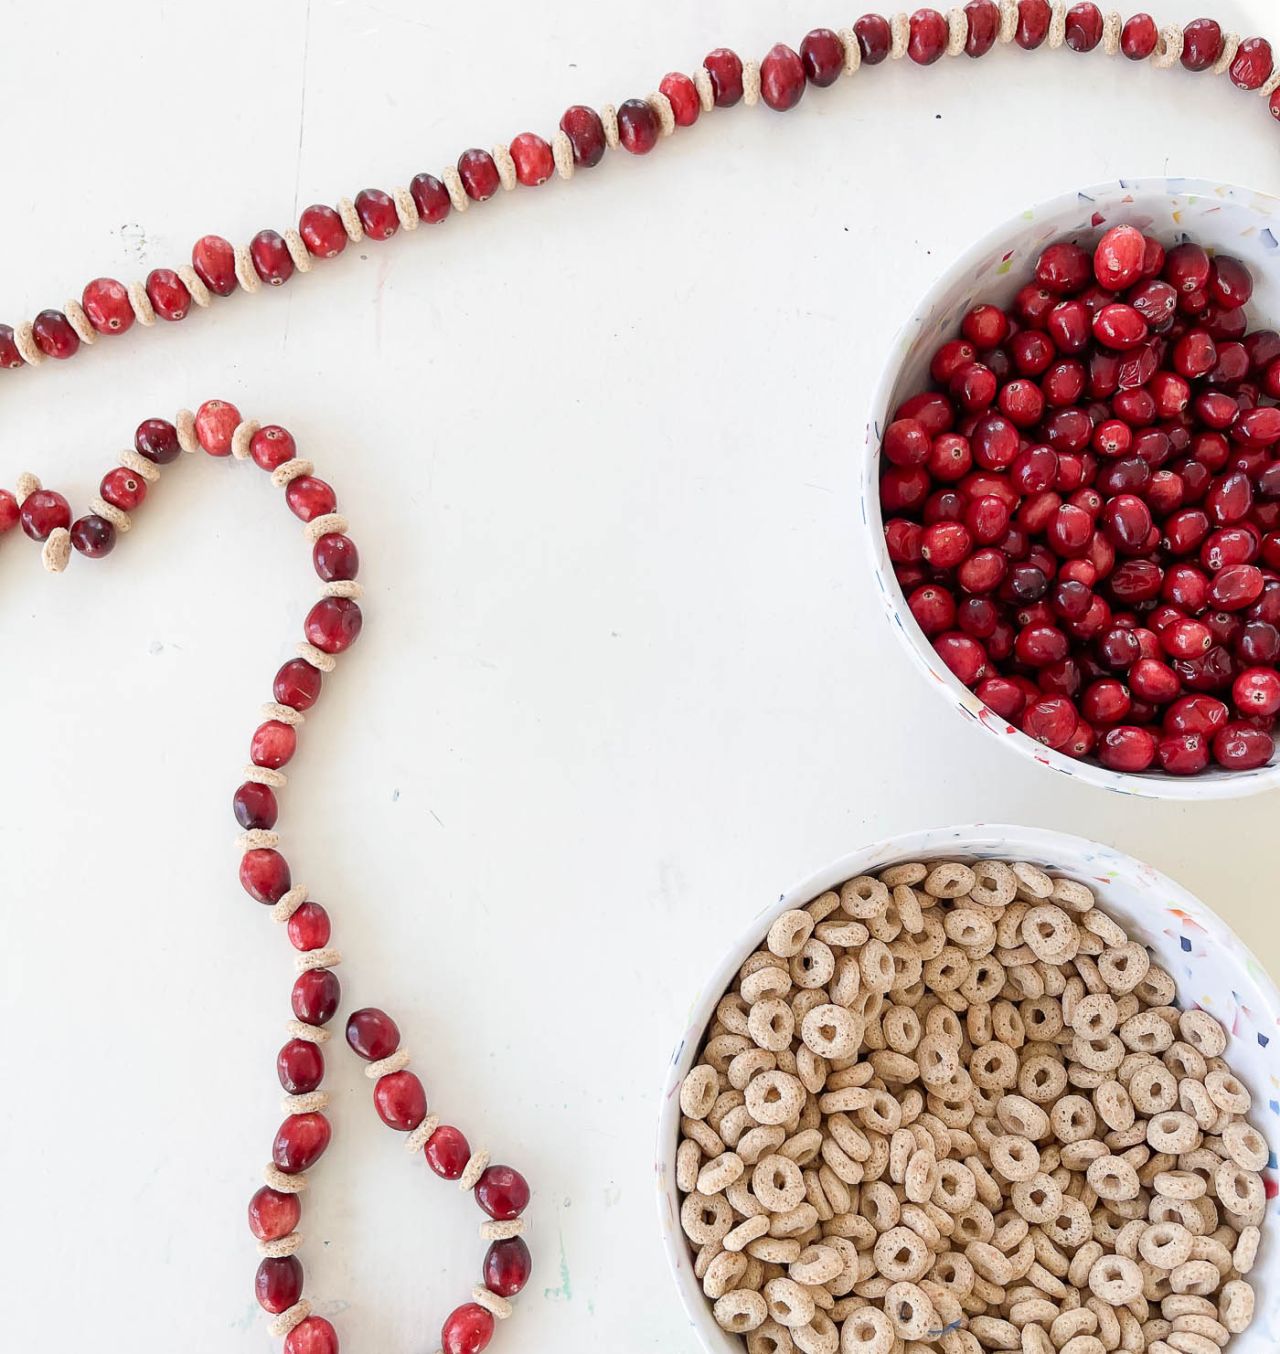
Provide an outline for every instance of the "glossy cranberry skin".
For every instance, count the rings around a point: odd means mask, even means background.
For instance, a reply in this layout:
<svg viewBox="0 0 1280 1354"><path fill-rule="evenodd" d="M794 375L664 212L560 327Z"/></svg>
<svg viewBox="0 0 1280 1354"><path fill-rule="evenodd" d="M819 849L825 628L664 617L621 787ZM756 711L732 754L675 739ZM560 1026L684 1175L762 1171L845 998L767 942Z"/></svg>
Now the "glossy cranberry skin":
<svg viewBox="0 0 1280 1354"><path fill-rule="evenodd" d="M1265 580L1261 570L1251 564L1235 564L1219 570L1210 584L1209 599L1212 605L1225 611L1241 610L1253 604L1261 596Z"/></svg>
<svg viewBox="0 0 1280 1354"><path fill-rule="evenodd" d="M521 1215L529 1203L530 1193L528 1185L521 1173L506 1165L491 1165L480 1176L474 1191L477 1203L494 1220L511 1220Z"/></svg>
<svg viewBox="0 0 1280 1354"><path fill-rule="evenodd" d="M483 1266L483 1279L486 1287L500 1296L510 1298L522 1291L531 1276L532 1266L530 1252L521 1237L515 1237L494 1242L486 1254Z"/></svg>
<svg viewBox="0 0 1280 1354"><path fill-rule="evenodd" d="M286 925L290 944L301 953L326 947L331 937L331 923L326 909L319 904L309 901L300 906L289 919Z"/></svg>
<svg viewBox="0 0 1280 1354"><path fill-rule="evenodd" d="M1095 248L1093 262L1094 275L1099 285L1110 292L1120 292L1137 283L1142 276L1146 245L1142 233L1132 226L1119 226L1106 231Z"/></svg>
<svg viewBox="0 0 1280 1354"><path fill-rule="evenodd" d="M344 251L348 243L348 237L340 214L332 207L322 204L314 204L303 211L299 221L299 233L310 254L315 257L327 259L336 257Z"/></svg>
<svg viewBox="0 0 1280 1354"><path fill-rule="evenodd" d="M251 740L250 757L254 765L276 769L288 763L296 751L297 739L296 729L280 721L268 720L258 727Z"/></svg>
<svg viewBox="0 0 1280 1354"><path fill-rule="evenodd" d="M147 490L146 482L134 471L126 467L119 467L103 477L99 487L99 495L105 502L126 512L131 512L140 506L145 499Z"/></svg>
<svg viewBox="0 0 1280 1354"><path fill-rule="evenodd" d="M316 969L303 972L295 980L291 994L292 1008L296 1017L305 1023L318 1026L324 1026L335 1014L341 995L340 984L335 974L329 969Z"/></svg>
<svg viewBox="0 0 1280 1354"><path fill-rule="evenodd" d="M641 155L649 153L657 143L660 129L657 116L653 109L644 99L627 99L617 109L618 134L622 148L632 154ZM803 89L803 77L800 84Z"/></svg>
<svg viewBox="0 0 1280 1354"><path fill-rule="evenodd" d="M400 1041L400 1032L394 1020L385 1012L377 1008L364 1008L353 1013L348 1019L346 1030L346 1040L358 1057L370 1062L379 1061L388 1057L398 1049Z"/></svg>
<svg viewBox="0 0 1280 1354"><path fill-rule="evenodd" d="M1241 715L1273 716L1280 711L1280 674L1269 668L1253 667L1245 669L1238 674L1232 685L1232 700Z"/></svg>
<svg viewBox="0 0 1280 1354"><path fill-rule="evenodd" d="M305 1172L323 1155L331 1140L331 1128L325 1116L318 1113L306 1113L288 1116L278 1129L272 1148L272 1161L284 1174L293 1175Z"/></svg>
<svg viewBox="0 0 1280 1354"><path fill-rule="evenodd" d="M718 107L730 107L738 103L743 95L743 68L741 60L734 52L726 48L717 48L707 55L703 64L710 78L714 105Z"/></svg>
<svg viewBox="0 0 1280 1354"><path fill-rule="evenodd" d="M253 1236L260 1241L278 1240L295 1230L301 1215L300 1199L297 1195L276 1190L264 1185L256 1191L248 1205L248 1225Z"/></svg>
<svg viewBox="0 0 1280 1354"><path fill-rule="evenodd" d="M336 654L346 651L356 640L362 627L362 614L357 603L349 598L324 598L313 606L304 621L304 632L308 642L325 653Z"/></svg>
<svg viewBox="0 0 1280 1354"><path fill-rule="evenodd" d="M1129 668L1128 679L1132 693L1141 700L1154 705L1167 704L1177 698L1181 689L1178 674L1164 662L1154 658L1140 658Z"/></svg>
<svg viewBox="0 0 1280 1354"><path fill-rule="evenodd" d="M931 448L931 440L923 425L917 419L896 419L888 425L882 440L882 449L886 458L894 464L900 466L922 466L928 459Z"/></svg>
<svg viewBox="0 0 1280 1354"><path fill-rule="evenodd" d="M1121 50L1128 59L1137 61L1146 60L1153 54L1159 38L1158 28L1151 16L1145 13L1141 13L1129 19L1123 27L1121 37Z"/></svg>
<svg viewBox="0 0 1280 1354"><path fill-rule="evenodd" d="M45 356L58 360L64 360L71 357L78 351L81 341L64 314L58 310L48 309L40 312L32 323L32 334L37 345Z"/></svg>
<svg viewBox="0 0 1280 1354"><path fill-rule="evenodd" d="M281 1085L288 1094L306 1094L318 1089L323 1080L325 1068L323 1052L317 1044L303 1039L291 1039L280 1049L277 1059L277 1073Z"/></svg>
<svg viewBox="0 0 1280 1354"><path fill-rule="evenodd" d="M659 90L670 102L676 126L683 127L692 125L697 121L701 111L700 101L694 81L682 73L672 72L667 74L659 84Z"/></svg>
<svg viewBox="0 0 1280 1354"><path fill-rule="evenodd" d="M301 1297L304 1277L301 1263L294 1254L286 1257L262 1259L255 1276L255 1295L261 1307L269 1313L278 1314L293 1306Z"/></svg>
<svg viewBox="0 0 1280 1354"><path fill-rule="evenodd" d="M1171 704L1164 717L1163 726L1166 733L1196 733L1209 737L1226 725L1229 719L1229 708L1221 701L1206 695L1189 695L1180 698Z"/></svg>
<svg viewBox="0 0 1280 1354"><path fill-rule="evenodd" d="M1231 430L1232 438L1252 448L1264 448L1273 446L1280 438L1280 409L1271 407L1259 407L1241 411Z"/></svg>
<svg viewBox="0 0 1280 1354"><path fill-rule="evenodd" d="M82 293L81 304L90 323L97 333L109 335L123 333L132 327L135 317L126 287L118 281L108 278L97 278L87 284Z"/></svg>
<svg viewBox="0 0 1280 1354"><path fill-rule="evenodd" d="M225 297L234 292L238 284L236 276L234 250L229 241L214 235L208 235L196 241L192 251L192 266L197 275L210 291L216 295Z"/></svg>
<svg viewBox="0 0 1280 1354"><path fill-rule="evenodd" d="M1212 746L1214 759L1221 765L1232 770L1250 770L1266 765L1271 759L1275 750L1273 737L1269 734L1243 723L1231 723L1214 735Z"/></svg>
<svg viewBox="0 0 1280 1354"><path fill-rule="evenodd" d="M1242 626L1233 643L1233 653L1243 664L1275 667L1280 664L1280 629L1275 624L1255 619L1248 621Z"/></svg>
<svg viewBox="0 0 1280 1354"><path fill-rule="evenodd" d="M327 533L318 539L313 548L313 565L319 578L325 581L348 581L356 578L359 567L359 554L356 545L349 537L339 533Z"/></svg>
<svg viewBox="0 0 1280 1354"><path fill-rule="evenodd" d="M892 35L889 22L883 16L876 14L868 14L859 18L852 27L860 46L862 62L867 65L876 65L884 61L889 54L892 43Z"/></svg>
<svg viewBox="0 0 1280 1354"><path fill-rule="evenodd" d="M239 872L239 878L243 888L256 901L268 905L275 905L292 886L288 863L278 851L268 848L247 850L242 857Z"/></svg>
<svg viewBox="0 0 1280 1354"><path fill-rule="evenodd" d="M169 268L154 269L148 274L145 284L146 294L157 316L165 321L174 322L184 319L189 312L192 302L191 293L177 273Z"/></svg>
<svg viewBox="0 0 1280 1354"><path fill-rule="evenodd" d="M1156 738L1147 728L1121 725L1109 730L1102 735L1098 743L1098 759L1108 769L1124 773L1137 773L1147 770L1156 759Z"/></svg>
<svg viewBox="0 0 1280 1354"><path fill-rule="evenodd" d="M437 224L444 221L452 209L452 201L443 182L431 174L423 172L414 176L409 185L409 191L420 218L426 224ZM603 153L603 132L601 127L601 153ZM575 145L574 158L577 163L577 149Z"/></svg>
<svg viewBox="0 0 1280 1354"><path fill-rule="evenodd" d="M1103 33L1103 21L1101 12L1094 3L1079 3L1068 10L1066 17L1065 42L1070 49L1077 52L1089 52L1095 49L1101 41Z"/></svg>
<svg viewBox="0 0 1280 1354"><path fill-rule="evenodd" d="M295 265L282 236L274 230L266 229L255 234L250 244L249 251L254 270L262 281L272 286L279 286L291 278L295 270Z"/></svg>
<svg viewBox="0 0 1280 1354"><path fill-rule="evenodd" d="M1143 550L1152 526L1150 510L1143 500L1132 494L1118 494L1107 502L1103 510L1102 521L1109 538L1119 551L1129 554L1136 554Z"/></svg>
<svg viewBox="0 0 1280 1354"><path fill-rule="evenodd" d="M551 145L542 137L530 132L518 134L511 142L509 148L518 181L525 186L539 186L550 178L554 170L554 159Z"/></svg>
<svg viewBox="0 0 1280 1354"><path fill-rule="evenodd" d="M0 367L8 369L18 369L26 365L17 347L12 326L5 324L0 324Z"/></svg>
<svg viewBox="0 0 1280 1354"><path fill-rule="evenodd" d="M493 196L500 186L500 179L495 162L488 152L478 148L472 148L465 151L459 156L456 167L466 195L473 201L482 202Z"/></svg>
<svg viewBox="0 0 1280 1354"><path fill-rule="evenodd" d="M1213 639L1211 632L1202 622L1188 619L1174 621L1160 633L1161 646L1171 658L1192 659L1202 656L1212 647Z"/></svg>
<svg viewBox="0 0 1280 1354"><path fill-rule="evenodd" d="M357 193L353 204L362 227L367 237L376 241L383 241L392 237L399 229L399 218L393 198L384 191L376 189L364 189Z"/></svg>
<svg viewBox="0 0 1280 1354"><path fill-rule="evenodd" d="M1210 742L1204 734L1189 732L1162 735L1157 742L1157 755L1161 769L1169 775L1190 776L1204 772L1211 760Z"/></svg>
<svg viewBox="0 0 1280 1354"><path fill-rule="evenodd" d="M1019 46L1026 50L1033 50L1039 47L1046 39L1052 15L1048 0L1019 0L1018 8L1019 18L1015 34L1015 39Z"/></svg>
<svg viewBox="0 0 1280 1354"><path fill-rule="evenodd" d="M1075 708L1068 698L1057 696L1049 696L1031 702L1024 711L1021 723L1022 731L1034 740L1053 749L1062 748L1071 738L1074 733L1078 717Z"/></svg>
<svg viewBox="0 0 1280 1354"><path fill-rule="evenodd" d="M1083 717L1093 726L1116 724L1122 721L1129 713L1132 703L1128 689L1119 681L1108 677L1094 682L1084 691L1080 704L1080 710Z"/></svg>
<svg viewBox="0 0 1280 1354"><path fill-rule="evenodd" d="M922 558L936 568L949 569L956 567L972 549L972 541L967 529L958 522L943 521L935 523L925 528L921 543Z"/></svg>
<svg viewBox="0 0 1280 1354"><path fill-rule="evenodd" d="M320 671L301 658L287 661L278 671L273 682L273 697L277 702L299 711L305 711L313 706L321 694L323 676Z"/></svg>
<svg viewBox="0 0 1280 1354"><path fill-rule="evenodd" d="M1184 29L1184 43L1181 59L1183 67L1191 71L1202 71L1213 65L1222 53L1223 39L1221 26L1212 19L1203 18L1192 21Z"/></svg>
<svg viewBox="0 0 1280 1354"><path fill-rule="evenodd" d="M1092 331L1095 338L1106 347L1120 351L1128 351L1138 346L1147 336L1147 324L1140 314L1130 306L1122 303L1113 303L1102 307L1093 318Z"/></svg>
<svg viewBox="0 0 1280 1354"><path fill-rule="evenodd" d="M244 830L262 829L267 831L274 826L278 815L278 807L274 791L269 787L252 782L246 782L237 789L233 798L233 810L237 821Z"/></svg>
<svg viewBox="0 0 1280 1354"><path fill-rule="evenodd" d="M950 484L962 478L972 469L972 456L970 444L967 438L955 433L943 433L933 440L926 464L930 475L936 480ZM1276 490L1275 497L1280 498L1280 471L1276 476Z"/></svg>
<svg viewBox="0 0 1280 1354"><path fill-rule="evenodd" d="M917 562L921 559L920 548L923 530L919 523L908 521L902 518L893 518L886 522L885 527L886 546L889 557L895 564L905 564Z"/></svg>
<svg viewBox="0 0 1280 1354"><path fill-rule="evenodd" d="M1049 245L1042 252L1037 261L1035 272L1037 282L1048 291L1059 296L1076 294L1084 289L1093 278L1093 263L1089 254L1077 244L1063 241Z"/></svg>
<svg viewBox="0 0 1280 1354"><path fill-rule="evenodd" d="M496 1320L486 1309L475 1303L467 1303L455 1309L445 1320L441 1333L441 1354L480 1354L491 1342Z"/></svg>
<svg viewBox="0 0 1280 1354"><path fill-rule="evenodd" d="M96 514L89 514L74 521L69 530L71 545L80 553L88 558L101 558L113 551L116 541L116 531L111 522Z"/></svg>
<svg viewBox="0 0 1280 1354"><path fill-rule="evenodd" d="M975 59L987 54L995 44L999 29L999 12L994 0L972 0L963 7L968 23L965 51L968 56Z"/></svg>
<svg viewBox="0 0 1280 1354"><path fill-rule="evenodd" d="M291 434L285 429L276 425L268 425L259 429L250 440L250 455L255 464L268 473L296 456L296 443Z"/></svg>
<svg viewBox="0 0 1280 1354"><path fill-rule="evenodd" d="M310 522L316 517L332 513L336 507L336 493L327 482L312 476L301 476L289 483L285 492L286 504L294 515L304 522Z"/></svg>
<svg viewBox="0 0 1280 1354"><path fill-rule="evenodd" d="M595 167L603 157L606 145L602 120L594 109L583 105L575 105L568 108L560 120L560 128L568 138L572 147L575 166L584 168Z"/></svg>
<svg viewBox="0 0 1280 1354"><path fill-rule="evenodd" d="M949 34L947 20L935 9L922 8L910 16L908 55L916 64L929 65L937 61L946 50Z"/></svg>
<svg viewBox="0 0 1280 1354"><path fill-rule="evenodd" d="M1203 247L1192 242L1184 242L1167 251L1163 277L1175 290L1184 295L1192 294L1207 287L1212 271L1212 262Z"/></svg>
<svg viewBox="0 0 1280 1354"><path fill-rule="evenodd" d="M339 1344L337 1333L332 1324L322 1317L312 1315L307 1317L289 1332L283 1343L283 1354L338 1354Z"/></svg>
<svg viewBox="0 0 1280 1354"><path fill-rule="evenodd" d="M939 636L934 642L935 649L941 659L957 678L966 686L973 687L987 674L987 656L981 645L973 639L961 633L952 631Z"/></svg>
<svg viewBox="0 0 1280 1354"><path fill-rule="evenodd" d="M802 98L806 84L805 67L800 55L788 46L780 43L772 47L760 63L760 96L767 106L777 111L786 111L794 107Z"/></svg>
<svg viewBox="0 0 1280 1354"><path fill-rule="evenodd" d="M465 1136L455 1127L442 1124L428 1140L424 1147L424 1154L431 1169L442 1178L455 1181L460 1178L471 1155L471 1149Z"/></svg>
<svg viewBox="0 0 1280 1354"><path fill-rule="evenodd" d="M999 549L987 548L977 551L962 562L956 570L956 579L962 589L971 594L989 593L1000 585L1008 570L1007 556Z"/></svg>
<svg viewBox="0 0 1280 1354"><path fill-rule="evenodd" d="M195 432L201 448L209 455L219 457L230 456L234 431L241 421L241 414L234 405L222 400L210 400L202 404L196 411L194 425Z"/></svg>
<svg viewBox="0 0 1280 1354"><path fill-rule="evenodd" d="M930 637L954 627L956 622L956 604L950 593L938 586L930 584L914 590L908 598L908 606L921 630Z"/></svg>
<svg viewBox="0 0 1280 1354"><path fill-rule="evenodd" d="M928 496L930 484L927 472L921 467L892 467L883 474L880 483L881 507L887 513L915 512L920 509Z"/></svg>
<svg viewBox="0 0 1280 1354"><path fill-rule="evenodd" d="M1239 88L1250 91L1259 89L1269 78L1273 69L1273 53L1271 45L1266 39L1254 37L1241 42L1229 68L1229 74L1232 81Z"/></svg>
<svg viewBox="0 0 1280 1354"><path fill-rule="evenodd" d="M419 1125L426 1116L427 1104L425 1091L419 1078L411 1071L401 1070L379 1078L374 1087L374 1105L379 1116L387 1126L398 1131L410 1132Z"/></svg>
<svg viewBox="0 0 1280 1354"><path fill-rule="evenodd" d="M71 512L69 504L63 495L51 490L39 489L27 496L19 511L19 521L25 535L36 541L44 541L56 529L71 526Z"/></svg>

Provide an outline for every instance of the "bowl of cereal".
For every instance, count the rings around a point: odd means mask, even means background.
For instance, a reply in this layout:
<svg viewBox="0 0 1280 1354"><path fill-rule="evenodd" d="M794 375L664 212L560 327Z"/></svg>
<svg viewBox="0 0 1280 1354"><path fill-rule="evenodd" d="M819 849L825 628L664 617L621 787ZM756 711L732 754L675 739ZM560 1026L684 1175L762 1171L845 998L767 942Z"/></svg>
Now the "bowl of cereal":
<svg viewBox="0 0 1280 1354"><path fill-rule="evenodd" d="M1184 179L1125 180L1071 193L1027 211L978 242L934 283L895 341L872 400L862 478L862 517L878 590L893 630L934 689L999 743L1054 770L1118 792L1182 800L1240 796L1280 785L1273 735L1280 706L1280 307L1280 199L1251 190Z"/></svg>
<svg viewBox="0 0 1280 1354"><path fill-rule="evenodd" d="M1280 1343L1280 1242L1271 1234L1280 1115L1269 1100L1280 1081L1280 992L1223 920L1170 879L1109 846L1023 826L976 825L915 832L857 850L796 885L755 918L707 979L669 1068L660 1115L657 1174L664 1246L683 1304L708 1354L888 1354L904 1345L970 1354L986 1349L1060 1350L1151 1349L1178 1354L1262 1354Z"/></svg>

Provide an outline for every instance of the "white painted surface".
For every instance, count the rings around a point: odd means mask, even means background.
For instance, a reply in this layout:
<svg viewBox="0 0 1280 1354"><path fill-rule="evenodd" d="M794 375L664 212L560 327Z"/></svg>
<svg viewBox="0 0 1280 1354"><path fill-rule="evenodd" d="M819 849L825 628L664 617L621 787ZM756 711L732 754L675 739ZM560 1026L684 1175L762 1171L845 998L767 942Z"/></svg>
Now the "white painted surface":
<svg viewBox="0 0 1280 1354"><path fill-rule="evenodd" d="M667 1350L692 1347L657 1242L651 1161L657 1090L688 1001L743 918L803 874L875 835L983 815L1102 837L1163 868L1228 917L1275 970L1273 799L1186 807L1120 801L1023 766L925 694L870 598L852 516L864 405L890 333L935 273L970 239L1026 204L1114 174L1191 173L1275 189L1278 129L1258 102L1217 81L1060 54L999 53L982 66L884 67L809 97L787 118L744 108L711 117L640 162L618 157L571 184L521 192L438 229L363 248L274 294L237 298L164 333L134 334L54 369L3 375L0 483L29 467L82 505L138 420L216 395L289 427L337 488L363 552L367 631L306 728L281 822L295 871L334 912L347 1002L393 1010L439 1107L534 1182L535 1281L494 1350ZM229 800L257 712L314 589L298 528L255 469L192 459L174 467L112 558L50 579L21 540L0 549L0 699L5 715L0 934L0 1134L6 1221L0 1229L0 1346L52 1351L84 1322L134 1351L271 1349L249 1287L256 1258L241 1216L278 1119L273 1069L292 968L284 939L235 885ZM8 4L0 66L7 106L3 314L13 321L76 292L88 278L181 262L197 234L282 228L310 201L395 182L528 127L548 132L567 103L627 98L724 41L749 54L855 15L812 2L631 7L297 3L267 7L234 0L218 8L128 3L83 12ZM374 1119L360 1070L339 1048L331 1060L336 1134L305 1209L307 1288L340 1323L346 1351L433 1349L441 1317L473 1283L482 1253L473 1206L430 1177ZM1241 32L1266 31L1267 4L1215 6ZM1199 6L1167 0L1161 16L1192 18Z"/></svg>

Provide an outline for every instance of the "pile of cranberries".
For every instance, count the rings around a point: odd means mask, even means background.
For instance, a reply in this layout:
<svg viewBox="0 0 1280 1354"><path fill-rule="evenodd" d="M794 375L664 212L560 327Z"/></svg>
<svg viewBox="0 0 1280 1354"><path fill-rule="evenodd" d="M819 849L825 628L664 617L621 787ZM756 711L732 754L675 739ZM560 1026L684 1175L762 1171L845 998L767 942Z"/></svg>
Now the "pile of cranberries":
<svg viewBox="0 0 1280 1354"><path fill-rule="evenodd" d="M1049 748L1120 771L1194 775L1214 764L1234 771L1261 767L1274 755L1273 727L1280 708L1280 406L1280 334L1247 328L1252 276L1242 262L1187 241L1168 248L1131 225L1108 229L1091 252L1071 241L1050 244L1008 309L979 303L931 359L932 388L906 399L883 434L880 491L888 553L914 618L950 670L997 714Z"/></svg>

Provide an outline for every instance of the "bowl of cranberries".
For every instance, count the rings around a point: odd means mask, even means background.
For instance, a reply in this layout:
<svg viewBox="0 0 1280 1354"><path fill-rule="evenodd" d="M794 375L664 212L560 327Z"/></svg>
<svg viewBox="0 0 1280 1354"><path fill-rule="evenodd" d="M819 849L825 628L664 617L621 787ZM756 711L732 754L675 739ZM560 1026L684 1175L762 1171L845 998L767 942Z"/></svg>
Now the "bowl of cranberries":
<svg viewBox="0 0 1280 1354"><path fill-rule="evenodd" d="M900 636L941 692L1005 744L1046 765L1112 789L1158 797L1237 796L1280 783L1274 736L1280 709L1280 336L1267 320L1280 321L1280 198L1183 179L1122 182L1068 195L1020 217L978 244L944 275L906 327L873 400L864 488L868 535L884 601Z"/></svg>

